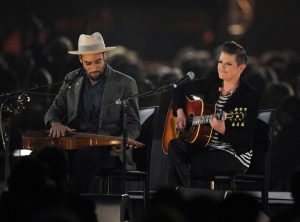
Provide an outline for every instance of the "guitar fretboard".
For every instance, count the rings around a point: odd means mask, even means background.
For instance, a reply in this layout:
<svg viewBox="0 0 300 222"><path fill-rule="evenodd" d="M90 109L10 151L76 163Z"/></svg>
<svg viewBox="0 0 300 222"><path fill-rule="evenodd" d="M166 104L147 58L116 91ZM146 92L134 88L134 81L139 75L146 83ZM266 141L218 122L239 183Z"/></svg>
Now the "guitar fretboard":
<svg viewBox="0 0 300 222"><path fill-rule="evenodd" d="M221 112L223 113L219 113L210 115L198 116L196 116L192 118L192 125L196 125L209 123L209 120L213 118L213 117L217 117L215 118L225 120L226 118L226 114L225 112Z"/></svg>

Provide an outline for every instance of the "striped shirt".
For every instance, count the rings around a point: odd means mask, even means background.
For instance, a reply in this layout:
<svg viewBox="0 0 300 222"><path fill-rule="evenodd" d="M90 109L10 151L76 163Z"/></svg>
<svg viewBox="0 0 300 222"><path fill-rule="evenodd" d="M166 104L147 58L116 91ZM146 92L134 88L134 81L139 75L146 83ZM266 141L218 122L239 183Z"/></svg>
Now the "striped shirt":
<svg viewBox="0 0 300 222"><path fill-rule="evenodd" d="M230 143L226 143L221 141L220 138L220 134L214 130L213 130L210 141L208 145L208 147L212 150L216 149L225 151L226 152L232 155L240 161L244 166L248 168L249 167L252 155L252 150L249 151L245 153L238 155L236 153L232 147ZM232 93L226 95L222 95L220 92L220 95L217 101L216 106L216 112L218 113L222 112L223 109L228 100L232 94Z"/></svg>

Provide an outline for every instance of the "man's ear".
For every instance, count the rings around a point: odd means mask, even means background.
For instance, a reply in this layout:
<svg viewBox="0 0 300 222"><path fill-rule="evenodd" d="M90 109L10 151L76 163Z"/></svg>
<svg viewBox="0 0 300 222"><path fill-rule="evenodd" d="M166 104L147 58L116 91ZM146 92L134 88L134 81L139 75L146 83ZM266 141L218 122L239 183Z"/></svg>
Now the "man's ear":
<svg viewBox="0 0 300 222"><path fill-rule="evenodd" d="M108 53L104 52L103 57L106 62L107 59L107 54Z"/></svg>
<svg viewBox="0 0 300 222"><path fill-rule="evenodd" d="M82 58L82 56L80 54L79 57L80 63L83 63Z"/></svg>

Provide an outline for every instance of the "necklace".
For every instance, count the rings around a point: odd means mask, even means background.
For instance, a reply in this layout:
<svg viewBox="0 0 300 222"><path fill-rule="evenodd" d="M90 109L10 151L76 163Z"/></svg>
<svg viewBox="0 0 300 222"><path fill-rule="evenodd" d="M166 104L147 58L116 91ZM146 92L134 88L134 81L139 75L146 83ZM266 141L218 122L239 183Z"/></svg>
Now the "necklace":
<svg viewBox="0 0 300 222"><path fill-rule="evenodd" d="M236 88L237 90L238 85L233 88L228 90L226 90L222 87L219 88L219 92L223 95L228 95L233 93L234 91L235 93Z"/></svg>

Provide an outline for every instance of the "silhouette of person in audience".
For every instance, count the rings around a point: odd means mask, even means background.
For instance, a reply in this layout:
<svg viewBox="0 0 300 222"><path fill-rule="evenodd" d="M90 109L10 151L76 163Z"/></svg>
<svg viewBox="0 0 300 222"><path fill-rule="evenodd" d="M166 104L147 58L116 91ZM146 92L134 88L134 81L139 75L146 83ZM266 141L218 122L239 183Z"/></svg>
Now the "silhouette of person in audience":
<svg viewBox="0 0 300 222"><path fill-rule="evenodd" d="M300 167L298 167L294 172L291 178L290 179L290 191L292 195L294 202L291 208L281 213L277 214L276 214L271 218L271 222L293 222L300 221Z"/></svg>
<svg viewBox="0 0 300 222"><path fill-rule="evenodd" d="M261 215L260 207L258 202L255 198L255 197L250 194L244 193L233 193L224 199L220 206L219 216L218 221L221 222L241 222L239 221L247 222L251 222L266 221L267 217Z"/></svg>

